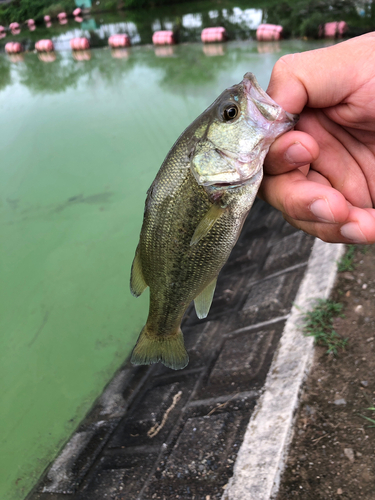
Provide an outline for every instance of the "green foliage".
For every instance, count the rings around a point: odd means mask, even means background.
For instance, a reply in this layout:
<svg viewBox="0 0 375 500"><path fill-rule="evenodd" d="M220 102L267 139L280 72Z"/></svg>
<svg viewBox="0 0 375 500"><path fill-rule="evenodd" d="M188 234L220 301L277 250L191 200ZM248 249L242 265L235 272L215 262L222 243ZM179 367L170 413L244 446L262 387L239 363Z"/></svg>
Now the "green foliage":
<svg viewBox="0 0 375 500"><path fill-rule="evenodd" d="M373 424L374 424L374 425L368 426L371 427L375 427L375 419L374 421L374 419L361 414L360 415L360 416L368 421ZM365 409L373 412L375 412L375 407L370 407Z"/></svg>
<svg viewBox="0 0 375 500"><path fill-rule="evenodd" d="M339 316L343 316L341 313L343 305L329 300L325 300L319 299L312 311L306 312L304 319L304 326L303 330L305 335L314 337L315 343L319 345L328 347L327 354L332 354L337 355L339 348L344 349L347 343L348 339L343 339L340 335L336 333L333 327L333 318Z"/></svg>
<svg viewBox="0 0 375 500"><path fill-rule="evenodd" d="M67 0L63 0L58 3L54 3L44 8L42 12L42 16L46 15L50 15L53 18L57 17L57 14L64 11L65 12L70 13L75 8L75 4L73 1Z"/></svg>
<svg viewBox="0 0 375 500"><path fill-rule="evenodd" d="M344 255L341 259L338 264L338 271L341 272L348 271L352 271L355 269L354 260L355 249L356 249L355 245L348 245L346 251Z"/></svg>
<svg viewBox="0 0 375 500"><path fill-rule="evenodd" d="M375 9L374 2L364 3L365 7L361 17L358 11L358 2L355 0L289 0L279 1L275 0L275 4L271 7L267 9L267 22L271 23L280 24L284 27L285 36L317 38L319 35L319 25L329 22L345 20L350 26L362 27L362 32L371 30L375 25Z"/></svg>
<svg viewBox="0 0 375 500"><path fill-rule="evenodd" d="M28 19L31 18L37 21L41 21L44 15L50 11L57 13L63 11L71 12L75 9L75 4L74 0L61 0L57 5L55 0L14 0L10 3L1 5L0 10L0 22L4 24L8 24L11 22L23 22Z"/></svg>

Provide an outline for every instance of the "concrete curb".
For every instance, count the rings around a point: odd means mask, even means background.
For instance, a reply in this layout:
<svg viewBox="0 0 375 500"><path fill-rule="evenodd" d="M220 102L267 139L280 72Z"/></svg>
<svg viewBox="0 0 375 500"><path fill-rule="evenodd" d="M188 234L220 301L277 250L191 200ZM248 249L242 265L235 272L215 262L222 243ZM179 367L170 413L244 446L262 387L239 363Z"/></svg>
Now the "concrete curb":
<svg viewBox="0 0 375 500"><path fill-rule="evenodd" d="M221 500L268 500L275 497L278 491L281 474L284 468L288 447L292 438L294 417L297 408L302 384L312 364L314 348L312 338L301 335L301 312L310 309L313 301L328 298L333 287L337 271L337 262L344 251L344 245L333 245L316 240L309 260L307 269L285 327L266 380L263 394L259 400L249 423L235 463L233 476L230 480Z"/></svg>

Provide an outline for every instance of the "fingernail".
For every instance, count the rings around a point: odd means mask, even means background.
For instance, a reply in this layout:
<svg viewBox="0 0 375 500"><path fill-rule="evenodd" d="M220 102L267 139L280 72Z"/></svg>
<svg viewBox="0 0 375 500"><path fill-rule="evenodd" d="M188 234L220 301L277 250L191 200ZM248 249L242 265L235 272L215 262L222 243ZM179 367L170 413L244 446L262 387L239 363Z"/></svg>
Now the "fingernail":
<svg viewBox="0 0 375 500"><path fill-rule="evenodd" d="M335 220L327 200L323 199L317 199L309 207L312 213L322 221L327 222L335 222Z"/></svg>
<svg viewBox="0 0 375 500"><path fill-rule="evenodd" d="M309 151L299 142L296 142L290 146L285 153L284 157L286 161L294 165L302 166L312 162L313 159Z"/></svg>
<svg viewBox="0 0 375 500"><path fill-rule="evenodd" d="M361 243L359 244L367 243L369 243L360 229L358 223L353 222L349 222L341 227L340 230L341 234L346 238L356 243Z"/></svg>

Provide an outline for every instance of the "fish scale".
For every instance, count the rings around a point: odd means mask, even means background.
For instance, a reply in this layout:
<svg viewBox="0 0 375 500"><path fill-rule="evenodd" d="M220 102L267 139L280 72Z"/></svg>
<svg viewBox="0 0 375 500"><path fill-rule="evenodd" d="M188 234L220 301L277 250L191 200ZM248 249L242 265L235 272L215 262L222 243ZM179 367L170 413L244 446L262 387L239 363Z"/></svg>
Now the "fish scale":
<svg viewBox="0 0 375 500"><path fill-rule="evenodd" d="M169 152L147 194L144 217L140 238L132 268L131 285L132 293L138 297L148 285L150 289L150 304L148 318L132 354L132 362L136 364L148 364L160 361L170 368L177 369L185 367L188 360L180 327L182 317L193 299L198 317L203 318L208 314L214 291L217 277L237 240L246 217L252 205L261 181L263 159L272 141L279 135L292 127L296 121L295 117L286 113L263 92L252 74L246 74L242 83L228 89L199 117L182 134Z"/></svg>

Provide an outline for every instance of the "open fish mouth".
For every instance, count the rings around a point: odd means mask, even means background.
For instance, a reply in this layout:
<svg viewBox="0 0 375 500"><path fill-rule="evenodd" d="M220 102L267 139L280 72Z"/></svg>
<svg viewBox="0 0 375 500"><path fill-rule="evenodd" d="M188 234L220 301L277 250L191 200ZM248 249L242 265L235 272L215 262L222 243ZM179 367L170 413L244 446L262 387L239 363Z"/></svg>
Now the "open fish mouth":
<svg viewBox="0 0 375 500"><path fill-rule="evenodd" d="M281 128L279 135L293 127L299 121L299 115L287 112L274 101L260 86L252 73L245 73L242 83L248 100L249 109L258 111L258 119L260 118L259 126L263 122L268 122L270 126L275 129L277 126Z"/></svg>

